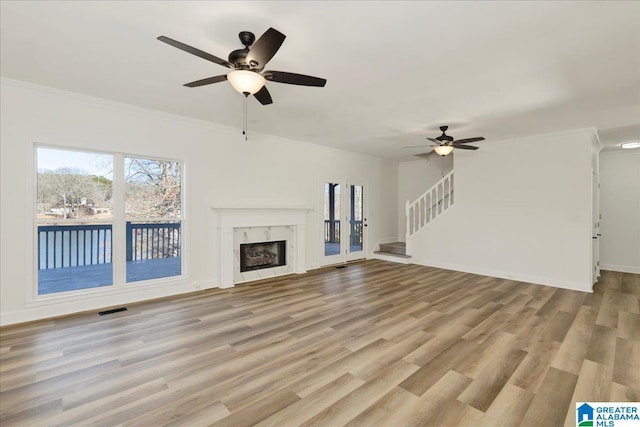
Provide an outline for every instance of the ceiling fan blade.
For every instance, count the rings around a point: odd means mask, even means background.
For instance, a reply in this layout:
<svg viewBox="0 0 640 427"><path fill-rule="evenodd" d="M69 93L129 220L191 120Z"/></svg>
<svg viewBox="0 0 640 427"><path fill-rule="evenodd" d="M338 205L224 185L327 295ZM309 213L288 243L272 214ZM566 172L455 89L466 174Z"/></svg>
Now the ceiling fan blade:
<svg viewBox="0 0 640 427"><path fill-rule="evenodd" d="M297 85L308 86L320 87L324 87L326 83L326 79L305 75L293 73L278 71L265 71L263 74L266 79L274 82Z"/></svg>
<svg viewBox="0 0 640 427"><path fill-rule="evenodd" d="M482 141L486 139L483 137L475 137L473 138L469 138L457 140L454 141L455 144L462 144L480 141Z"/></svg>
<svg viewBox="0 0 640 427"><path fill-rule="evenodd" d="M471 150L477 150L479 147L464 145L458 145L455 143L451 145L456 149Z"/></svg>
<svg viewBox="0 0 640 427"><path fill-rule="evenodd" d="M197 87L211 84L221 82L227 80L227 76L225 75L218 75L220 76L216 76L203 79L184 84L184 86L189 87Z"/></svg>
<svg viewBox="0 0 640 427"><path fill-rule="evenodd" d="M157 39L161 41L184 51L192 54L207 60L229 68L234 68L232 64L225 60L193 47L172 39L165 36L159 36Z"/></svg>
<svg viewBox="0 0 640 427"><path fill-rule="evenodd" d="M425 138L428 140L433 142L437 144L440 144L440 141L434 138Z"/></svg>
<svg viewBox="0 0 640 427"><path fill-rule="evenodd" d="M422 144L424 145L412 146L406 146L401 148L423 148L428 147L430 146L426 145Z"/></svg>
<svg viewBox="0 0 640 427"><path fill-rule="evenodd" d="M266 105L274 103L273 102L270 94L265 85L259 91L254 94L254 96L262 105Z"/></svg>
<svg viewBox="0 0 640 427"><path fill-rule="evenodd" d="M260 38L253 43L246 57L246 63L261 70L275 54L285 40L286 36L273 28L269 28Z"/></svg>

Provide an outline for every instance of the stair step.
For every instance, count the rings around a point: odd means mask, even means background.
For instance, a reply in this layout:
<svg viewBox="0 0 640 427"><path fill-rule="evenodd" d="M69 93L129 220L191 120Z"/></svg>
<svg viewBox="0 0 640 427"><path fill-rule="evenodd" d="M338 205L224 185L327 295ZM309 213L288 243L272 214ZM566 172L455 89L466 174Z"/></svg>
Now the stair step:
<svg viewBox="0 0 640 427"><path fill-rule="evenodd" d="M389 252L384 251L380 250L381 251L374 251L374 254L384 255L389 256L401 258L411 258L411 256L409 255L399 253Z"/></svg>
<svg viewBox="0 0 640 427"><path fill-rule="evenodd" d="M401 255L406 255L406 242L394 242L392 243L388 243L380 244L380 252Z"/></svg>

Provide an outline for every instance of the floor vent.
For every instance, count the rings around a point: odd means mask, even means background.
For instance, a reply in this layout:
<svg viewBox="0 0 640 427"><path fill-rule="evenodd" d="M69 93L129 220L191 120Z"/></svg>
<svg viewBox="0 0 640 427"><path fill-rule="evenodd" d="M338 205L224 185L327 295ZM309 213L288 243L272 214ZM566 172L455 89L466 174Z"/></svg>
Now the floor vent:
<svg viewBox="0 0 640 427"><path fill-rule="evenodd" d="M346 268L346 266L344 265L340 265L335 267L338 269Z"/></svg>
<svg viewBox="0 0 640 427"><path fill-rule="evenodd" d="M98 314L101 316L110 314L124 311L128 311L126 307L120 307L122 308L118 308L104 311L99 312Z"/></svg>

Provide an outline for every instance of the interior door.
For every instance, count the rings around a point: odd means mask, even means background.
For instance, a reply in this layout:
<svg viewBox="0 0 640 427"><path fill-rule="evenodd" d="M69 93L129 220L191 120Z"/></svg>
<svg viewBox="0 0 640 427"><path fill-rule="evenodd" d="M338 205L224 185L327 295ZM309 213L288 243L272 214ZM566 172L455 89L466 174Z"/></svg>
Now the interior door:
<svg viewBox="0 0 640 427"><path fill-rule="evenodd" d="M367 233L365 185L357 183L348 184L341 180L325 180L322 184L321 208L323 213L322 218L322 229L321 265L327 265L343 263L354 260L366 258L366 243Z"/></svg>

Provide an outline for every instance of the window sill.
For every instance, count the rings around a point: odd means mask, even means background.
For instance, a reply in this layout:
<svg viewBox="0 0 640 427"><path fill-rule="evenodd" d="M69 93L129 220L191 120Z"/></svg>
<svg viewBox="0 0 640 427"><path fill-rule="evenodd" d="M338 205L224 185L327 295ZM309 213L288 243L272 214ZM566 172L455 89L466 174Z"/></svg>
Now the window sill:
<svg viewBox="0 0 640 427"><path fill-rule="evenodd" d="M188 276L183 275L166 279L156 279L106 287L94 288L77 291L72 291L54 294L50 294L32 297L26 301L25 308L34 308L72 302L92 301L98 298L127 295L140 292L159 291L175 287L184 287L190 283Z"/></svg>

